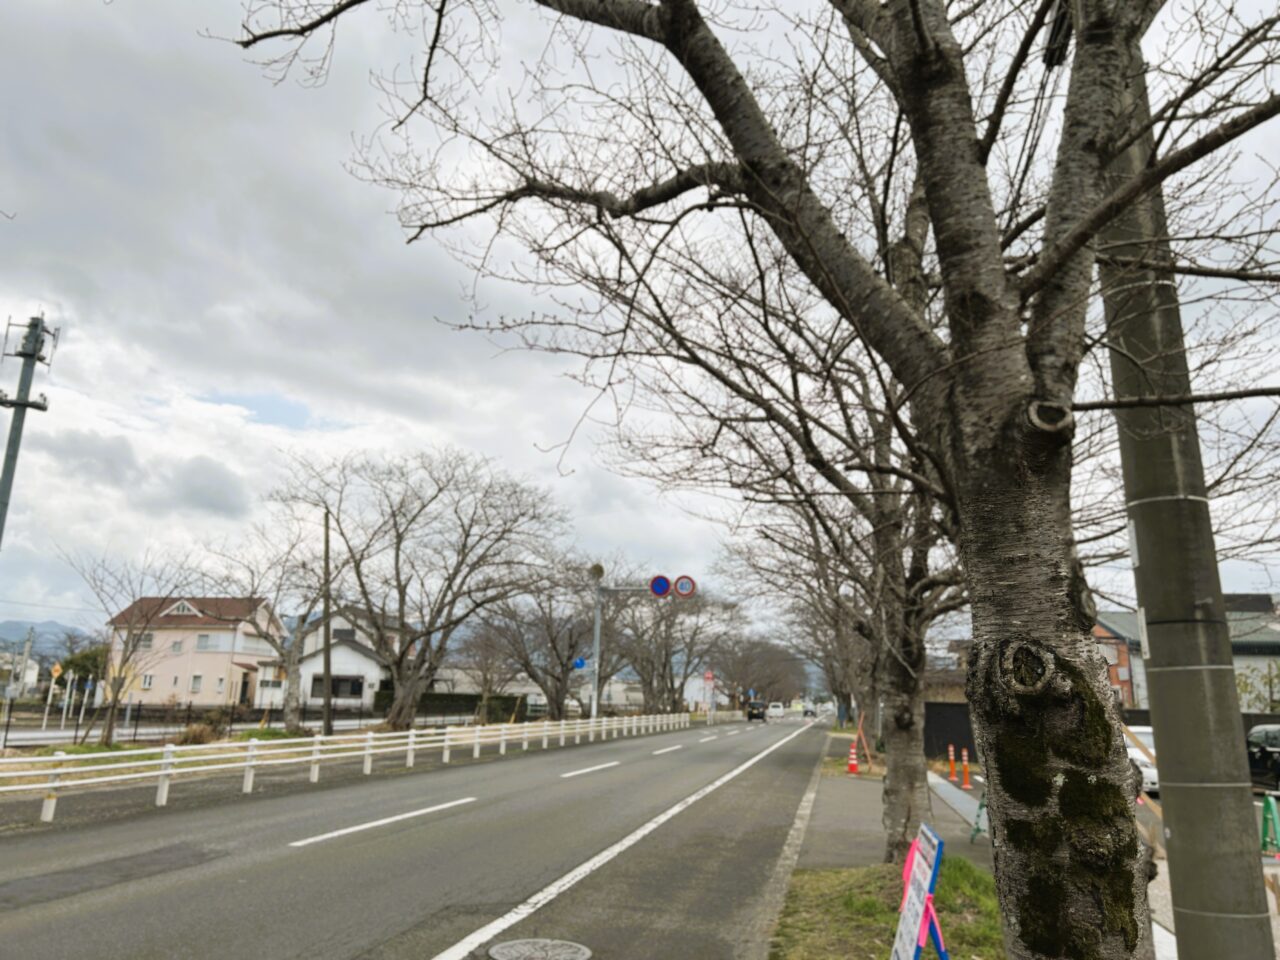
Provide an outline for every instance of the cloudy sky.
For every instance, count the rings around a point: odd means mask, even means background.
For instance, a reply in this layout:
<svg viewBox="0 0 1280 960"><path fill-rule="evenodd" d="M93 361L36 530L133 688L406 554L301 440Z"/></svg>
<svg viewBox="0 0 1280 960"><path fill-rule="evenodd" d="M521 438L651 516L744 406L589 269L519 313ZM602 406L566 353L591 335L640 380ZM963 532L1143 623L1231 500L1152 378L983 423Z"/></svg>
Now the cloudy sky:
<svg viewBox="0 0 1280 960"><path fill-rule="evenodd" d="M319 454L361 448L400 450L447 442L482 452L549 487L573 515L580 547L626 556L657 571L706 577L720 532L638 482L617 478L593 461L598 434L579 435L563 463L545 450L565 441L589 399L550 358L498 351L480 336L455 332L440 323L467 317L469 275L430 241L408 246L390 210L395 198L348 174L354 137L369 133L381 119L379 94L370 86L371 44L386 42L385 24L367 17L368 35L344 28L340 55L324 88L272 85L235 47L200 35L235 35L241 19L238 0L117 0L112 4L9 0L0 14L0 29L12 40L0 62L4 117L0 160L0 246L0 317L20 322L39 311L63 333L51 370L40 370L37 387L51 398L49 413L30 414L0 561L0 618L75 620L89 599L57 551L117 550L231 537L250 520L290 451ZM13 392L18 370L12 357L0 369L0 386ZM486 300L495 312L529 306Z"/></svg>
<svg viewBox="0 0 1280 960"><path fill-rule="evenodd" d="M353 17L344 25L329 82L318 90L268 82L237 48L202 35L235 36L240 22L240 0L115 0L5 0L0 28L10 41L0 62L3 114L0 171L0 249L0 317L20 322L39 311L63 333L52 368L39 373L38 387L50 396L50 412L30 416L0 564L0 617L94 623L88 597L58 551L135 551L145 544L181 546L232 537L250 521L290 452L322 454L360 448L406 450L430 443L453 443L484 453L548 486L573 514L580 547L600 554L618 552L657 571L708 579L720 532L645 486L610 474L595 461L596 433L580 434L563 462L543 451L566 440L589 399L552 357L500 352L479 336L450 331L442 323L467 317L469 275L429 240L408 247L390 210L396 199L348 174L354 138L370 133L383 117L368 69L397 61L381 17ZM1228 589L1266 588L1259 570L1241 567L1223 570ZM498 290L485 304L494 313L531 307ZM0 385L12 391L18 366L11 358L0 369ZM541 43L538 34L510 30L509 42Z"/></svg>

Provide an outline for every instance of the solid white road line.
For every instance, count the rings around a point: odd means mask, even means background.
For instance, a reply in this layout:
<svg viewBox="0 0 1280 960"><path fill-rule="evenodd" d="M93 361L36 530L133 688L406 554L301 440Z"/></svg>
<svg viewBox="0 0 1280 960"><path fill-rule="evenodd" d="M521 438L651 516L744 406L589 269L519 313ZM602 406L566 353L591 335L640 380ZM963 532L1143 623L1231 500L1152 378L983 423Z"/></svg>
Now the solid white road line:
<svg viewBox="0 0 1280 960"><path fill-rule="evenodd" d="M469 797L365 823L296 841L289 843L290 847L300 847L408 819L473 802L478 798Z"/></svg>
<svg viewBox="0 0 1280 960"><path fill-rule="evenodd" d="M561 778L568 778L613 767L619 765L621 761L614 761L567 773L561 774Z"/></svg>
<svg viewBox="0 0 1280 960"><path fill-rule="evenodd" d="M726 735L728 736L732 736L737 734L741 731L736 729L729 731Z"/></svg>
<svg viewBox="0 0 1280 960"><path fill-rule="evenodd" d="M717 735L713 735L701 739L697 742L701 743L705 743L717 739Z"/></svg>
<svg viewBox="0 0 1280 960"><path fill-rule="evenodd" d="M812 725L806 725L784 737L721 777L675 804L620 840L550 884L505 914L435 956L431 960L467 960L473 951L553 900L562 893L612 860L669 820L696 802L737 777L768 755L807 730Z"/></svg>
<svg viewBox="0 0 1280 960"><path fill-rule="evenodd" d="M651 755L659 755L682 749L684 745L677 745L653 751Z"/></svg>

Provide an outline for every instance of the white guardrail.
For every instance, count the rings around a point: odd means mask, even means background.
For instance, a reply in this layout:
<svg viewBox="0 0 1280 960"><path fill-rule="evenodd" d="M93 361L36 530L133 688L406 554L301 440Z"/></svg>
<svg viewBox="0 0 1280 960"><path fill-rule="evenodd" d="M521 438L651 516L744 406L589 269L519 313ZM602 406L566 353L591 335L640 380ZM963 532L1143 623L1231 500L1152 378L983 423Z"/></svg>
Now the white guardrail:
<svg viewBox="0 0 1280 960"><path fill-rule="evenodd" d="M238 741L182 746L172 744L86 754L66 754L60 751L50 756L0 758L0 793L44 792L40 820L52 822L60 792L92 786L157 779L156 806L166 806L172 778L192 774L243 771L242 793L251 793L257 768L302 764L310 764L309 780L317 783L322 762L362 758L364 775L372 774L374 756L403 752L406 767L413 767L418 753L439 750L442 763L449 763L452 751L470 748L473 758L479 758L483 747L496 745L501 756L511 747L527 751L531 742L545 750L553 743L564 747L569 737L576 745L585 736L589 742L689 728L692 717L686 713L451 727L377 733L373 731L282 739ZM32 779L31 783L8 783L16 779Z"/></svg>

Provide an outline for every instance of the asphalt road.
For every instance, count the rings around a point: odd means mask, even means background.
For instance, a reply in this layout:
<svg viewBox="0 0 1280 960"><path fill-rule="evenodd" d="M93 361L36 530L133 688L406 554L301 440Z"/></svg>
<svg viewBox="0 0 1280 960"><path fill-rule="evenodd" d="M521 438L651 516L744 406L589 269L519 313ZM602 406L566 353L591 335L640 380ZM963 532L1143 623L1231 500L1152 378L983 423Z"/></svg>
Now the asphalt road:
<svg viewBox="0 0 1280 960"><path fill-rule="evenodd" d="M816 768L824 733L791 719L766 726L738 724L513 755L496 762L454 766L314 790L242 798L191 809L150 810L122 818L17 834L0 840L0 957L94 958L459 958L486 955L484 928L499 942L533 936L584 943L602 960L764 958L768 921L778 893L775 869Z"/></svg>

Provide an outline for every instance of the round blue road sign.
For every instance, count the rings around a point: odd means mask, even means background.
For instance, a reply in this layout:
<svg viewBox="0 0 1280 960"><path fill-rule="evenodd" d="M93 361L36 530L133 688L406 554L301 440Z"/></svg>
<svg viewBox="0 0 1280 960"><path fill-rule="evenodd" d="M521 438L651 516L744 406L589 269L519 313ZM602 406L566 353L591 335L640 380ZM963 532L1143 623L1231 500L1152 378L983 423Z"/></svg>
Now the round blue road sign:
<svg viewBox="0 0 1280 960"><path fill-rule="evenodd" d="M662 575L657 575L651 579L649 587L652 593L657 597L665 597L671 592L672 586L670 579Z"/></svg>
<svg viewBox="0 0 1280 960"><path fill-rule="evenodd" d="M688 597L693 595L696 590L696 584L692 577L685 575L681 575L676 578L673 585L673 589L676 594L681 597Z"/></svg>
<svg viewBox="0 0 1280 960"><path fill-rule="evenodd" d="M574 669L583 669L586 664L585 658L579 657L574 660L573 665Z"/></svg>

